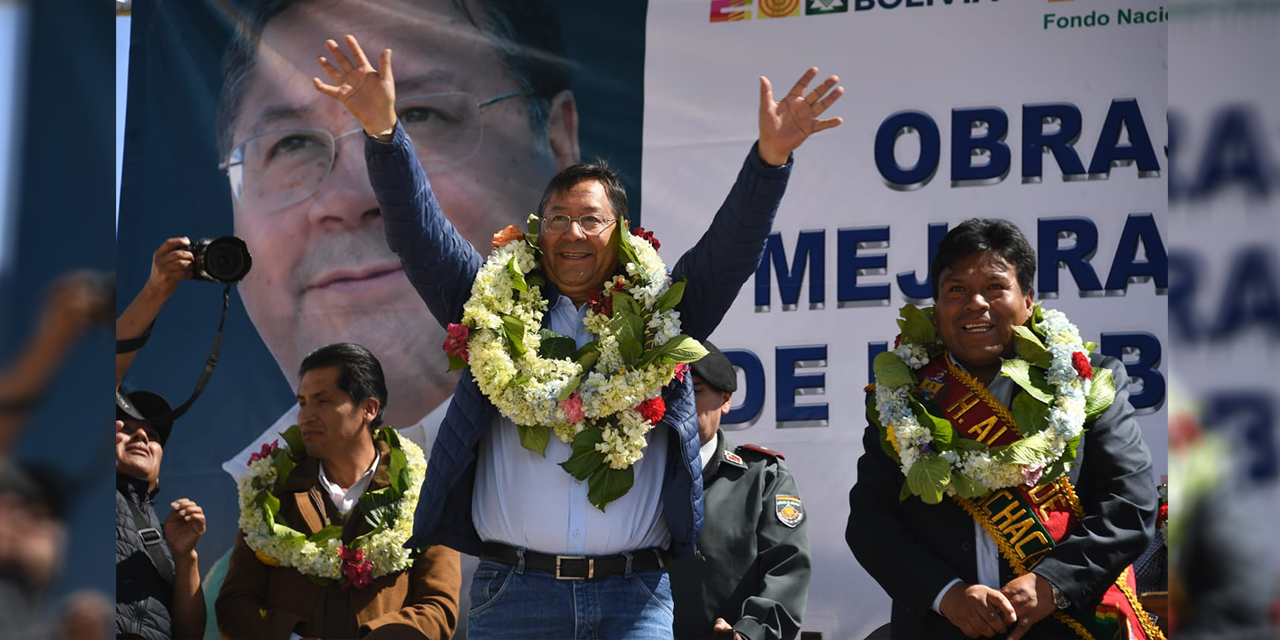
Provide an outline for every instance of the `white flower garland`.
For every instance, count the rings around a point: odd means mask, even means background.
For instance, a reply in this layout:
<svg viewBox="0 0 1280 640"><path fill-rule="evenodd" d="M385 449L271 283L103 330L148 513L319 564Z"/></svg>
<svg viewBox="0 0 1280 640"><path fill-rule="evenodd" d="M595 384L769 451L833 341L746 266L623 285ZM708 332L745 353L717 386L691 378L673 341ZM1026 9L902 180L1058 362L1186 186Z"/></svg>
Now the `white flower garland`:
<svg viewBox="0 0 1280 640"><path fill-rule="evenodd" d="M1039 324L1045 335L1045 346L1053 358L1045 377L1054 391L1053 403L1048 407L1046 436L1047 455L1031 464L1002 463L994 459L988 450L939 452L953 470L960 472L990 491L1021 485L1035 485L1041 474L1062 456L1070 441L1082 434L1089 381L1082 378L1072 364L1072 354L1086 351L1076 327L1058 310L1045 310ZM922 453L932 450L932 431L921 424L913 413L910 402L911 385L895 386L876 384L875 399L881 422L900 458L902 472L906 477ZM912 370L917 370L929 363L927 345L909 344L905 341L892 352ZM946 487L947 494L955 494L953 482Z"/></svg>
<svg viewBox="0 0 1280 640"><path fill-rule="evenodd" d="M659 359L638 368L626 368L608 316L589 310L583 326L597 338L600 357L589 372L574 360L545 358L539 355L541 322L548 305L537 285L528 282L524 291L516 290L511 265L524 276L540 266L533 248L519 240L493 250L475 278L470 299L465 303L462 323L473 328L467 343L470 368L480 389L505 417L521 426L550 426L563 443L571 443L576 435L589 426L602 426L604 440L595 446L612 469L627 469L642 457L648 431L654 426L634 409L647 399L656 398L674 376L673 366ZM648 241L626 232L620 234L638 259L625 265L627 276L623 280L628 292L651 316L647 328L655 331L653 344L659 346L680 335L679 311L654 308L671 286L664 263ZM577 391L585 418L574 423L558 399L575 377L580 379ZM522 354L511 349L502 316L513 316L523 325ZM606 281L605 291L610 291L617 280ZM616 415L617 428L605 419Z"/></svg>
<svg viewBox="0 0 1280 640"><path fill-rule="evenodd" d="M282 448L249 464L248 471L238 480L240 516L239 524L248 545L264 563L294 568L304 575L331 580L342 580L340 549L344 543L337 537L319 543L310 541L304 536L289 536L276 534L264 519L261 507L255 504L255 497L262 491L271 492L277 481L277 473L273 460L274 456L288 455L288 450ZM413 563L412 550L404 547L412 532L413 519L427 465L423 452L417 445L405 438L399 438L400 448L405 453L408 482L395 511L394 520L373 531L358 547L364 552L364 558L372 564L372 577L376 578L408 569Z"/></svg>

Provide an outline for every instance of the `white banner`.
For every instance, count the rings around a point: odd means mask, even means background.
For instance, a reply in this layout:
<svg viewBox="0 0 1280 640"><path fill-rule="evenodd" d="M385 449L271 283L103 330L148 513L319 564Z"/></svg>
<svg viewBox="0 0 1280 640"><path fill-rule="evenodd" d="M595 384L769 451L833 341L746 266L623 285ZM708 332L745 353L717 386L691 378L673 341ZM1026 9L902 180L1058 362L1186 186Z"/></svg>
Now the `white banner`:
<svg viewBox="0 0 1280 640"><path fill-rule="evenodd" d="M876 343L892 342L898 307L909 301L926 304L929 250L946 228L972 216L1009 219L1019 225L1041 254L1035 298L1062 310L1079 325L1083 336L1147 374L1132 388L1157 476L1167 469L1165 394L1167 146L1166 13L1161 2L874 0L653 0L649 5L646 46L643 170L644 226L660 236L669 264L695 242L726 194L756 134L759 74L767 76L781 96L810 65L839 76L847 94L826 115L844 117L844 126L811 138L798 152L762 277L749 281L712 340L743 366L734 405L760 411L744 423L725 425L733 442L757 442L782 451L799 484L810 522L814 572L803 628L831 638L860 638L889 619L889 599L852 556L843 538L865 423L863 390Z"/></svg>

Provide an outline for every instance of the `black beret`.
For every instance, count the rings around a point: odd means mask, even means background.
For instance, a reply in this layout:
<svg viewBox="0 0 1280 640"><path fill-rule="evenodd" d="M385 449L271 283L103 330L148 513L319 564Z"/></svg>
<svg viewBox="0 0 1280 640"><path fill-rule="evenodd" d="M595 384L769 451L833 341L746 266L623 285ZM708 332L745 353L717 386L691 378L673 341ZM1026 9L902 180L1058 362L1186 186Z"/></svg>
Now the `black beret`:
<svg viewBox="0 0 1280 640"><path fill-rule="evenodd" d="M691 365L693 373L704 380L707 384L723 392L732 393L737 390L737 374L735 368L717 347L708 340L702 340L701 344L708 350L708 354Z"/></svg>

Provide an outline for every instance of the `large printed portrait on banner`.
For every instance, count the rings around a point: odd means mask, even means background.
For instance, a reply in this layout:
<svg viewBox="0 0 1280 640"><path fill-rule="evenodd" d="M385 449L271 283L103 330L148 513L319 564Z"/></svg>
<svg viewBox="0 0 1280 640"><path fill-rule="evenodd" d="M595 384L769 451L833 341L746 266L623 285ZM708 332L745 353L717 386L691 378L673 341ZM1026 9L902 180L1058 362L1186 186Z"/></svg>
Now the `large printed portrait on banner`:
<svg viewBox="0 0 1280 640"><path fill-rule="evenodd" d="M486 253L492 233L533 213L545 185L559 169L585 158L603 157L620 170L638 204L644 6L611 13L620 33L583 28L594 21L586 3L452 0L267 0L238 2L135 3L129 98L119 228L120 308L142 287L153 250L167 237L239 236L252 254L253 268L236 288L218 367L203 396L180 422L166 451L165 494L193 496L205 507L209 531L199 547L206 570L231 547L237 527L235 480L243 474L251 455L297 420L298 365L310 350L339 341L366 345L384 366L389 392L385 421L427 450L457 379L441 347L446 337L390 252L364 162L364 135L355 119L311 86L326 39L353 34L372 49L395 51L398 118L409 134L446 214L466 239ZM150 341L123 386L155 389L178 403L190 393L216 328L220 289L210 283L185 284L161 313Z"/></svg>

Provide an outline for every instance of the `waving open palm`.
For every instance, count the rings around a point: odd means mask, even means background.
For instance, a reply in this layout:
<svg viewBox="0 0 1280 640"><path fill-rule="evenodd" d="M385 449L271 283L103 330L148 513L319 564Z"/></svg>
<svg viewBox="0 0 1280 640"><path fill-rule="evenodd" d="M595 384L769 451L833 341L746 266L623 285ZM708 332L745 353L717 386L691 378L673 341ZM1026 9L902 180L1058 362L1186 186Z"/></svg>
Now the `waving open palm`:
<svg viewBox="0 0 1280 640"><path fill-rule="evenodd" d="M384 49L381 54L378 70L373 67L354 36L348 35L343 39L351 54L350 58L335 40L327 40L325 44L333 60L320 56L318 62L327 75L335 84L326 84L318 78L313 78L313 84L317 91L341 102L361 123L365 131L371 136L386 132L395 126L395 88L391 62L391 49Z"/></svg>
<svg viewBox="0 0 1280 640"><path fill-rule="evenodd" d="M842 118L818 119L822 114L843 95L843 87L836 86L840 79L834 74L806 94L805 90L818 73L817 67L812 67L801 77L784 97L775 101L771 82L764 76L760 77L759 144L759 155L766 163L777 166L785 164L792 151L798 148L811 134L838 126L843 122Z"/></svg>

